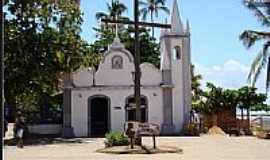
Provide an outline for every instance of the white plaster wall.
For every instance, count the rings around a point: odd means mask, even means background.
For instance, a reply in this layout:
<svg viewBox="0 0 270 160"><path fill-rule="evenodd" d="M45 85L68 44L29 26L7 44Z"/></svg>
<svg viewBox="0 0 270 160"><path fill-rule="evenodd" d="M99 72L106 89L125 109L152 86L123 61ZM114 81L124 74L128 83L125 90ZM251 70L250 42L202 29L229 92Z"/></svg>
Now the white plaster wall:
<svg viewBox="0 0 270 160"><path fill-rule="evenodd" d="M262 129L266 131L270 131L270 118L268 117L263 117L262 120Z"/></svg>
<svg viewBox="0 0 270 160"><path fill-rule="evenodd" d="M183 85L184 80L183 77L183 68L182 64L184 59L182 58L184 57L183 54L184 54L183 49L183 42L180 38L176 38L171 40L171 47L172 45L171 51L173 54L173 48L177 46L180 46L181 50L181 59L179 60L173 60L172 58L172 82L174 86L173 91L173 122L175 126L175 132L178 133L183 129L184 119L184 95L183 90L184 92Z"/></svg>
<svg viewBox="0 0 270 160"><path fill-rule="evenodd" d="M111 105L110 106L111 113L110 114L110 127L111 131L122 131L125 121L125 108L126 98L133 94L133 87L114 87L110 88L93 88L89 89L89 88L74 89L72 92L72 126L74 130L75 137L88 137L88 98L95 95L104 95L110 98ZM155 123L161 125L163 117L162 108L162 92L161 88L157 87L152 88L142 89L141 94L148 97L148 122ZM121 107L121 110L115 110L114 107Z"/></svg>
<svg viewBox="0 0 270 160"><path fill-rule="evenodd" d="M144 85L160 85L160 84L162 81L162 72L153 65L154 64L148 63L144 63L140 65L142 75L141 76L141 84Z"/></svg>
<svg viewBox="0 0 270 160"><path fill-rule="evenodd" d="M182 78L182 70L181 61L179 60L172 62L172 81L174 85L173 92L173 121L175 128L175 132L178 133L182 130L184 121L184 116L183 112L184 104L184 100L183 95L184 97L183 91Z"/></svg>
<svg viewBox="0 0 270 160"><path fill-rule="evenodd" d="M72 76L73 82L74 85L78 87L83 87L92 86L93 84L93 76L95 72L95 70L91 68L88 68L84 67L77 70L78 71L73 72Z"/></svg>
<svg viewBox="0 0 270 160"><path fill-rule="evenodd" d="M142 94L146 96L147 96L148 100L148 122L151 123L158 124L161 130L161 126L163 122L163 108L162 93L162 89L160 88L156 88L154 89L142 90Z"/></svg>
<svg viewBox="0 0 270 160"><path fill-rule="evenodd" d="M71 116L71 124L74 130L74 133L76 137L87 137L88 135L88 111L87 106L88 104L85 92L82 92L72 91L72 97Z"/></svg>
<svg viewBox="0 0 270 160"><path fill-rule="evenodd" d="M134 70L134 63L132 62L130 62L130 60L126 54L122 52L118 51L114 51L116 52L111 53L104 57L105 58L103 62L99 65L99 68L97 72L96 73L95 79L96 85L131 85L134 83L132 77L132 73ZM111 60L113 56L115 56L118 55L122 57L123 59L123 69L112 69L112 64Z"/></svg>
<svg viewBox="0 0 270 160"><path fill-rule="evenodd" d="M184 59L185 61L183 65L183 70L185 70L184 74L183 72L184 82L184 88L185 106L184 111L185 117L185 121L188 121L189 117L189 112L190 114L192 100L191 87L191 80L192 82L191 73L191 55L190 42L190 38L186 38L183 40L184 48Z"/></svg>

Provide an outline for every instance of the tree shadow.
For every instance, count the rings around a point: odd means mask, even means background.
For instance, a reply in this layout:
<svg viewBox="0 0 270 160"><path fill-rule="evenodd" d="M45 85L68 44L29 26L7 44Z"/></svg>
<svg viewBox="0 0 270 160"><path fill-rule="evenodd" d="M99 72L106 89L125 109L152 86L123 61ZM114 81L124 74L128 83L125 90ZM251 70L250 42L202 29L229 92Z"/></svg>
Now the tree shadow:
<svg viewBox="0 0 270 160"><path fill-rule="evenodd" d="M82 139L69 139L61 138L61 136L59 135L46 135L46 137L41 135L26 135L28 136L24 137L23 142L25 146L41 145L56 144L65 144L72 143L70 144L79 143L83 143ZM4 145L9 146L16 146L16 144L17 142L15 138L10 138L12 139L5 139L4 141Z"/></svg>

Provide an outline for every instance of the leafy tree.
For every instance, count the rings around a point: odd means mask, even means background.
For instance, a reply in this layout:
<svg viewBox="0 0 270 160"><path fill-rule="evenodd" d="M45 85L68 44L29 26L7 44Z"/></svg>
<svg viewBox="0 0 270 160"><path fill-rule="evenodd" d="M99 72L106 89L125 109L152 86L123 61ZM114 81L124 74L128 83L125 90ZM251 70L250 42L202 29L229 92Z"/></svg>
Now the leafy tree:
<svg viewBox="0 0 270 160"><path fill-rule="evenodd" d="M77 4L72 0L58 0L57 3L51 3L51 0L8 0L5 4L6 9L5 24L5 62L6 66L5 73L5 95L6 103L12 106L19 104L26 106L36 106L40 104L44 96L51 97L61 92L61 83L58 81L62 79L63 73L72 71L78 68L82 65L90 65L95 64L96 56L86 41L82 40L80 36L82 20L81 13Z"/></svg>
<svg viewBox="0 0 270 160"><path fill-rule="evenodd" d="M207 83L207 90L202 92L200 101L193 105L193 108L198 111L210 114L221 112L227 109L235 110L237 108L250 110L251 108L263 109L267 110L267 105L265 104L266 98L267 98L265 94L260 93L256 93L257 88L245 86L238 89L237 90L233 89L224 89L220 87L216 87L215 85L211 83Z"/></svg>
<svg viewBox="0 0 270 160"><path fill-rule="evenodd" d="M192 106L195 111L196 109L196 111L204 114L211 115L214 125L217 125L217 116L218 114L223 112L224 111L233 111L230 113L236 113L236 109L239 108L242 110L241 115L242 113L242 118L243 120L243 110L246 109L247 111L247 117L249 117L249 111L252 110L264 110L268 111L270 109L268 105L266 103L265 105L266 98L266 94L256 93L256 88L245 86L236 90L237 89L224 89L220 87L216 87L216 86L210 83L207 83L207 90L205 91L201 94L201 98L195 102Z"/></svg>
<svg viewBox="0 0 270 160"><path fill-rule="evenodd" d="M202 75L199 74L195 75L195 66L193 65L191 65L191 69L192 85L191 83L192 91L192 101L196 103L196 101L200 100L200 97L203 91L202 90L200 87L201 86L200 81L202 79Z"/></svg>
<svg viewBox="0 0 270 160"><path fill-rule="evenodd" d="M208 89L203 95L206 99L206 102L205 102L208 106L211 112L212 111L213 113L217 113L223 110L225 106L224 101L224 97L222 96L223 94L223 89L221 87L217 87L214 85L210 83L206 83L208 84L206 85Z"/></svg>
<svg viewBox="0 0 270 160"><path fill-rule="evenodd" d="M146 20L147 16L150 15L151 21L152 22L154 22L154 13L157 19L159 12L159 11L163 11L168 14L171 12L169 10L165 5L166 0L146 0L146 2L144 1L140 1L140 5L143 7L140 9L140 14L141 14L143 19ZM152 27L152 37L154 37L154 27Z"/></svg>
<svg viewBox="0 0 270 160"><path fill-rule="evenodd" d="M159 56L160 54L159 49L159 45L149 34L148 30L144 29L145 28L140 28L140 36L139 34L140 42L140 52L141 56L140 56L142 64L144 62L148 62L153 64L157 67L159 67ZM95 41L92 45L93 50L97 53L104 53L107 49L108 45L112 43L115 36L115 33L110 30L104 29L99 29L95 28L96 31L99 36L99 39ZM126 28L121 28L119 31L119 37L126 48L128 50L133 54L134 52L134 37L132 37L132 34L134 34L134 27L130 26Z"/></svg>
<svg viewBox="0 0 270 160"><path fill-rule="evenodd" d="M140 34L139 36L140 40L140 44L141 62L147 62L152 63L156 66L158 67L159 65L159 44L155 42L155 40L153 37L149 36L149 31L144 28L140 28L139 30ZM116 24L111 24L114 26L112 27L105 27L101 25L101 27L97 28L92 28L96 31L97 39L91 46L92 47L94 52L97 53L104 53L107 49L108 45L112 43L115 36L115 29L111 29L111 28L115 28ZM127 20L128 18L122 16L123 12L128 9L124 6L125 5L116 0L117 1L111 0L111 4L107 3L107 7L108 13L104 12L97 12L96 15L97 20L99 20L103 18L111 19L115 20L116 18L123 19ZM127 50L129 50L133 55L134 51L134 40L136 40L132 36L135 32L134 28L131 24L127 27L123 25L118 25L118 33L119 37L124 44ZM108 23L104 25L108 26Z"/></svg>
<svg viewBox="0 0 270 160"><path fill-rule="evenodd" d="M264 103L266 101L267 97L265 94L257 93L256 92L257 89L253 87L244 86L238 90L239 96L239 102L238 106L241 110L241 116L243 120L243 110L246 109L247 111L247 116L248 118L250 114L250 110L253 110L253 108L257 108L258 110L258 106L268 106ZM263 110L267 110L267 107L265 108L260 108Z"/></svg>
<svg viewBox="0 0 270 160"><path fill-rule="evenodd" d="M270 106L267 104L259 104L257 105L256 105L250 108L251 111L264 111L269 112L270 110Z"/></svg>
<svg viewBox="0 0 270 160"><path fill-rule="evenodd" d="M263 42L263 45L261 50L253 61L248 77L248 80L252 82L253 86L254 86L257 80L259 75L260 75L263 68L267 65L267 71L266 88L268 88L270 83L270 58L268 49L270 45L270 40L269 42L270 36L270 32L268 31L245 30L240 36L240 38L243 42L246 47L250 48L256 44L256 42ZM263 26L269 27L270 25L270 3L268 2L259 2L256 0L245 0L244 3L246 7L255 13L255 15Z"/></svg>

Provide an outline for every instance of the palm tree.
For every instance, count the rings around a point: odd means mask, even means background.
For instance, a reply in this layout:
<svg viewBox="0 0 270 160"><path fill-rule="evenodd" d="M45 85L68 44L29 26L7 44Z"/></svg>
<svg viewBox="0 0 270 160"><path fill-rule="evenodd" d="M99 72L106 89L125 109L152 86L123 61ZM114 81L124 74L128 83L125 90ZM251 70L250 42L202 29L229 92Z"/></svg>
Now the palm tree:
<svg viewBox="0 0 270 160"><path fill-rule="evenodd" d="M245 30L240 36L240 38L248 49L255 45L256 42L263 41L264 43L262 48L260 52L259 52L251 65L251 68L248 77L248 81L252 83L253 87L254 86L263 68L267 65L266 89L268 89L270 84L270 55L268 50L270 45L270 32L268 31L263 31ZM270 3L268 2L259 2L255 0L245 0L244 3L247 8L254 12L256 16L263 26L270 27Z"/></svg>
<svg viewBox="0 0 270 160"><path fill-rule="evenodd" d="M107 13L105 12L97 12L96 15L96 19L99 20L103 18L116 19L116 18L121 16L123 12L124 12L128 9L127 8L124 4L119 2L119 0L111 0L111 3L107 3Z"/></svg>
<svg viewBox="0 0 270 160"><path fill-rule="evenodd" d="M146 0L146 2L142 1L140 1L140 5L143 7L140 9L140 14L142 15L142 19L145 20L146 20L148 14L149 15L150 14L151 21L153 24L154 20L154 13L157 18L158 16L159 11L163 11L168 14L170 13L169 9L165 6L165 1L167 0ZM154 27L152 27L152 37L154 37Z"/></svg>
<svg viewBox="0 0 270 160"><path fill-rule="evenodd" d="M117 19L128 19L125 17L121 17L121 16L127 9L127 7L122 3L118 1L120 0L111 0L111 3L107 3L107 12L97 12L96 14L96 18L97 20L106 19L116 20ZM106 27L108 27L108 24L105 24ZM116 28L114 27L113 27L111 28Z"/></svg>

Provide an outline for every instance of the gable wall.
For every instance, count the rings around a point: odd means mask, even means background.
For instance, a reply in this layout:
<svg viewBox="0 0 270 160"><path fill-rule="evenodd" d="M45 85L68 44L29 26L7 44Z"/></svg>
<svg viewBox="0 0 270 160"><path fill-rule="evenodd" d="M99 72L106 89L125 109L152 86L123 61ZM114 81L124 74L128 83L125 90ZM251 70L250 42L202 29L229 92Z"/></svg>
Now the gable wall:
<svg viewBox="0 0 270 160"><path fill-rule="evenodd" d="M116 51L107 55L106 54L104 61L102 61L97 72L96 71L95 79L96 85L132 85L133 83L132 74L131 74L134 70L134 64L130 60L125 53L118 51ZM123 69L112 69L112 58L115 56L121 56L123 59Z"/></svg>

